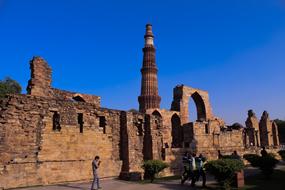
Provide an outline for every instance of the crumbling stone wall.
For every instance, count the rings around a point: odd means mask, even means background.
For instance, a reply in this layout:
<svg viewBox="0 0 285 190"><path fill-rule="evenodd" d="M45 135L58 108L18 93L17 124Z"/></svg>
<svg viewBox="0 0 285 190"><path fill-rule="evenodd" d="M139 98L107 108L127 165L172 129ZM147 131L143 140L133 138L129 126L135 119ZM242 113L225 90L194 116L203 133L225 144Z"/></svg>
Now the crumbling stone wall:
<svg viewBox="0 0 285 190"><path fill-rule="evenodd" d="M6 106L1 109L1 118L0 123L1 135L0 148L1 146L0 161L0 185L6 188L35 185L49 184L68 181L87 180L91 179L91 162L95 155L100 155L103 161L100 173L102 177L118 176L121 170L122 163L119 152L120 135L119 131L120 125L120 112L115 110L99 109L95 105L82 102L59 101L37 96L14 95L9 97L4 101ZM60 128L55 130L53 127L53 115L56 111L60 116ZM80 126L78 122L78 114L83 114L83 131L80 133ZM99 124L100 117L105 117L106 121L104 128Z"/></svg>
<svg viewBox="0 0 285 190"><path fill-rule="evenodd" d="M33 58L30 62L31 75L31 79L29 80L27 89L27 93L31 95L38 96L46 97L50 96L51 92L51 69L47 63L43 58L39 57L33 57Z"/></svg>
<svg viewBox="0 0 285 190"><path fill-rule="evenodd" d="M98 107L100 107L100 97L98 96L85 94L73 92L52 88L52 97L57 99L60 100L66 100L80 102L85 102L93 104L97 106Z"/></svg>

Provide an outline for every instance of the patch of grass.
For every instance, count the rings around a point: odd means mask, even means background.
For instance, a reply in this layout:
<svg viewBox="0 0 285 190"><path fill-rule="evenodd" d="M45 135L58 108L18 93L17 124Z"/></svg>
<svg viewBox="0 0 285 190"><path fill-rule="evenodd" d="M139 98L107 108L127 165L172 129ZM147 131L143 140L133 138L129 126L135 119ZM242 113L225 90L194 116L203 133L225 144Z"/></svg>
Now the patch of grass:
<svg viewBox="0 0 285 190"><path fill-rule="evenodd" d="M265 179L263 175L261 174L256 175L254 176L250 176L246 178L245 179L245 184L246 184L244 188L241 189L244 190L269 190L267 189L276 190L284 190L285 184L285 171L281 170L274 170L274 172L271 178L272 179Z"/></svg>

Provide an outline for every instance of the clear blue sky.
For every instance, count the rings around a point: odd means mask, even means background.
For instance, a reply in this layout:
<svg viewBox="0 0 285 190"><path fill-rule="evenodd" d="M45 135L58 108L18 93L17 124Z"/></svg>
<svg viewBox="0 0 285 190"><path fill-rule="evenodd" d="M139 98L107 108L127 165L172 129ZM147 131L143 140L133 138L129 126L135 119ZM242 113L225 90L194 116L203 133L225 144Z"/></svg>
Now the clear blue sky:
<svg viewBox="0 0 285 190"><path fill-rule="evenodd" d="M244 123L248 109L253 109L259 118L263 110L267 110L272 119L277 118L285 119L285 0L279 0L174 0L162 0L158 1L150 0L103 0L0 0L0 79L9 76L20 82L24 89L30 76L29 61L35 54L44 57L53 68L53 87L98 95L102 97L102 106L110 108L123 109L138 108L137 96L140 92L140 88L143 39L146 23L152 23L155 36L155 43L157 50L157 63L159 70L159 92L162 98L161 107L169 109L171 104L173 87L177 84L183 84L209 91L214 114L225 119L228 123L239 122Z"/></svg>

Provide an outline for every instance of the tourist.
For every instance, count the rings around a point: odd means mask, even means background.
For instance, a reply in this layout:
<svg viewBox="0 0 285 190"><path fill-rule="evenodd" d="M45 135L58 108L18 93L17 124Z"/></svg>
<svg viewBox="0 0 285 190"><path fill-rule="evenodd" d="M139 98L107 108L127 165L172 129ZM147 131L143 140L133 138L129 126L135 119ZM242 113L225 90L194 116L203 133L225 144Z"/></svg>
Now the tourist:
<svg viewBox="0 0 285 190"><path fill-rule="evenodd" d="M93 180L91 188L91 190L94 190L94 186L97 186L97 188L95 188L95 190L100 189L101 189L99 182L99 179L98 170L101 163L99 156L95 156L94 160L92 162L93 176Z"/></svg>
<svg viewBox="0 0 285 190"><path fill-rule="evenodd" d="M261 156L264 157L268 155L268 154L264 146L263 145L261 152Z"/></svg>
<svg viewBox="0 0 285 190"><path fill-rule="evenodd" d="M181 182L182 186L185 182L185 181L191 179L192 174L191 167L191 163L192 157L191 153L186 152L183 157L182 160L184 171L182 175Z"/></svg>
<svg viewBox="0 0 285 190"><path fill-rule="evenodd" d="M194 187L195 185L195 183L197 179L198 174L198 170L196 162L197 162L196 153L193 153L191 158L190 161L190 169L191 173L190 171L191 182L191 186Z"/></svg>
<svg viewBox="0 0 285 190"><path fill-rule="evenodd" d="M204 157L203 156L201 153L197 159L197 164L198 172L197 181L199 180L200 176L202 176L202 186L205 187L206 187L206 179L205 166L206 158Z"/></svg>
<svg viewBox="0 0 285 190"><path fill-rule="evenodd" d="M187 152L185 152L183 158L182 156L182 161L183 171L181 177L181 184L185 184L183 183L187 180L189 171L189 160L188 162L189 153Z"/></svg>

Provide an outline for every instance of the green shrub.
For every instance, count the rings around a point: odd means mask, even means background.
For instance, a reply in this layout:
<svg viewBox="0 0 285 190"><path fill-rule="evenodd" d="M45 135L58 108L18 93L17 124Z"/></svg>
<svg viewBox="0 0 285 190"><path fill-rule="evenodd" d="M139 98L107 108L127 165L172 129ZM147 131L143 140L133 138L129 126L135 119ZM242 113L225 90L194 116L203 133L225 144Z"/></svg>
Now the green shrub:
<svg viewBox="0 0 285 190"><path fill-rule="evenodd" d="M270 153L265 156L261 156L253 154L249 154L245 155L244 156L245 159L250 162L253 167L258 167L266 178L270 178L273 172L275 167L278 162L278 160L276 159L274 154L273 154Z"/></svg>
<svg viewBox="0 0 285 190"><path fill-rule="evenodd" d="M234 181L235 173L242 170L244 167L244 165L242 161L238 159L217 159L219 160L214 160L210 161L207 163L205 165L206 170L210 172L215 178L219 183L222 186L226 189L230 188L230 184Z"/></svg>
<svg viewBox="0 0 285 190"><path fill-rule="evenodd" d="M145 172L144 177L146 179L150 179L152 183L153 181L154 180L156 175L164 169L168 167L169 165L160 160L146 160L142 166L142 168L143 168Z"/></svg>
<svg viewBox="0 0 285 190"><path fill-rule="evenodd" d="M282 150L278 151L278 153L281 157L283 161L284 160L285 162L285 150Z"/></svg>
<svg viewBox="0 0 285 190"><path fill-rule="evenodd" d="M260 156L256 154L244 154L243 157L245 159L249 162L250 162L250 164L254 167L259 167L260 163L259 164L260 160Z"/></svg>
<svg viewBox="0 0 285 190"><path fill-rule="evenodd" d="M260 165L259 167L266 178L270 178L273 172L275 167L278 162L278 161L273 154L268 154L267 156L261 157Z"/></svg>

